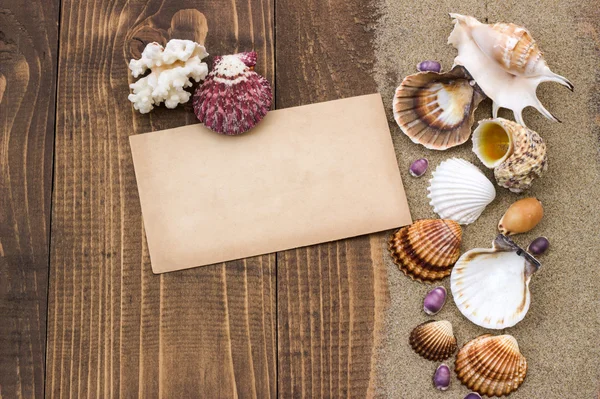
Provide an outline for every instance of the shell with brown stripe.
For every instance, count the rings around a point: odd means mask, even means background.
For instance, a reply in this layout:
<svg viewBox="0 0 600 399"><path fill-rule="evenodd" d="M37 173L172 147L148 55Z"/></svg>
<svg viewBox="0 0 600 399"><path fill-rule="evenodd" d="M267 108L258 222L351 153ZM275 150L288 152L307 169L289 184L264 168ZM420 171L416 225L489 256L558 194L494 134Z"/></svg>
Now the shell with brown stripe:
<svg viewBox="0 0 600 399"><path fill-rule="evenodd" d="M389 242L389 250L393 260L402 271L413 280L424 282L432 282L442 279L450 274L453 266L460 256L460 248L462 237L462 231L460 225L454 221L445 219L425 219L417 221L411 225L403 227L394 233Z"/></svg>

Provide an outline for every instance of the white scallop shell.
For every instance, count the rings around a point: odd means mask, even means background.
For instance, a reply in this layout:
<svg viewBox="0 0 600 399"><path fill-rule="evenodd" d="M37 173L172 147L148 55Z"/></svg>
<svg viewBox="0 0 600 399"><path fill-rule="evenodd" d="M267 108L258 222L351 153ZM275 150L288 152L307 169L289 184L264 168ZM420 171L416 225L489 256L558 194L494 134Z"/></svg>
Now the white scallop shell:
<svg viewBox="0 0 600 399"><path fill-rule="evenodd" d="M456 14L450 14L455 24L454 29L448 38L448 43L454 46L458 50L458 54L454 61L454 65L460 65L466 68L483 92L493 100L493 118L497 117L499 108L504 108L512 110L516 121L526 127L522 115L522 110L529 106L534 107L547 118L554 121L559 121L541 103L536 95L536 88L540 83L548 81L556 82L573 90L573 85L565 78L551 71L544 60L541 53L528 31L524 28L511 24L499 24L491 25L483 24L471 16ZM519 57L514 54L518 41L525 33L530 45L524 47L528 52ZM493 52L502 59L493 58ZM518 64L513 64L516 58Z"/></svg>
<svg viewBox="0 0 600 399"><path fill-rule="evenodd" d="M463 159L457 158L452 158L441 163L434 172L428 188L430 201L434 211L443 219L450 219L462 224L469 224L475 221L481 214L487 205L494 200L496 193L494 186L476 166Z"/></svg>
<svg viewBox="0 0 600 399"><path fill-rule="evenodd" d="M501 329L514 326L525 317L530 305L529 283L532 275L540 266L539 262L503 235L499 235L493 243L493 248L478 248L468 251L461 256L453 268L451 275L451 290L455 304L464 316L477 325L491 329Z"/></svg>

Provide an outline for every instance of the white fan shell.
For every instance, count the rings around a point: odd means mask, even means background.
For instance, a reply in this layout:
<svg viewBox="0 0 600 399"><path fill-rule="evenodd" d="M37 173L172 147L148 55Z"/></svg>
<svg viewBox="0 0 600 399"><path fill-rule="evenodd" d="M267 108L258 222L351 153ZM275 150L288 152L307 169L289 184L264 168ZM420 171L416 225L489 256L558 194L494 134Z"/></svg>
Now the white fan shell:
<svg viewBox="0 0 600 399"><path fill-rule="evenodd" d="M443 219L451 219L460 224L471 224L481 215L487 205L495 199L496 193L494 186L477 167L464 159L452 158L441 163L434 172L428 188L430 201L434 211Z"/></svg>

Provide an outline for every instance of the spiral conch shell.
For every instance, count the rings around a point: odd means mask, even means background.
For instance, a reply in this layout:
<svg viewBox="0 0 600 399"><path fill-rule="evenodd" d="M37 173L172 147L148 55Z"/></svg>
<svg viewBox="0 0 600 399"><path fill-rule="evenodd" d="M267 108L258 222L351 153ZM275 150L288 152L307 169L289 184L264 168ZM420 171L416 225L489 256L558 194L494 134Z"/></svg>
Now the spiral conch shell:
<svg viewBox="0 0 600 399"><path fill-rule="evenodd" d="M473 17L456 14L450 14L456 26L448 38L448 43L454 46L459 52L453 64L464 66L484 93L493 100L493 117L496 118L499 108L506 108L512 110L518 123L525 126L521 111L528 106L534 107L548 119L558 121L541 103L536 95L536 88L540 83L548 81L556 82L573 90L573 85L565 78L551 71L543 57L543 54L527 29L511 23L499 23L492 25L483 24Z"/></svg>
<svg viewBox="0 0 600 399"><path fill-rule="evenodd" d="M455 67L448 73L422 72L407 76L396 90L393 102L393 109L394 117L403 132L414 142L422 145L429 149L444 150L462 144L468 140L474 120L474 113L478 105L485 97L478 88L471 85L472 79L463 67Z"/></svg>
<svg viewBox="0 0 600 399"><path fill-rule="evenodd" d="M489 168L494 168L494 174L498 185L507 188L513 192L520 193L530 188L535 178L540 177L547 169L547 162L546 145L539 134L514 122L501 118L489 119L480 121L473 134L473 150L484 165Z"/></svg>
<svg viewBox="0 0 600 399"><path fill-rule="evenodd" d="M412 279L422 282L431 282L439 280L449 275L454 264L460 256L460 246L462 238L462 230L459 224L452 220L436 219L426 219L417 221L411 225L403 227L393 234L389 242L389 250L393 260L404 273Z"/></svg>
<svg viewBox="0 0 600 399"><path fill-rule="evenodd" d="M470 389L487 396L500 396L507 395L518 389L525 379L527 372L527 360L520 352L516 339L510 335L493 336L489 334L485 334L470 341L461 348L456 358L455 371L459 380Z"/></svg>
<svg viewBox="0 0 600 399"><path fill-rule="evenodd" d="M456 305L460 312L473 323L482 327L492 329L501 329L512 327L524 318L529 308L531 300L529 285L532 275L541 267L539 262L507 237L499 234L493 243L493 248L476 248L466 252L458 259L451 273L451 291Z"/></svg>

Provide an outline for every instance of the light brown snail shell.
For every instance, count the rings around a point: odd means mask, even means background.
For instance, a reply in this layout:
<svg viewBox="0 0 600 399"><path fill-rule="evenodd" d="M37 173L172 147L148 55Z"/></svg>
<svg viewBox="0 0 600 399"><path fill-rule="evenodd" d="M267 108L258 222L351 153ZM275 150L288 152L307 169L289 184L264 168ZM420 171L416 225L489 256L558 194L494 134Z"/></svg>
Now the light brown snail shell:
<svg viewBox="0 0 600 399"><path fill-rule="evenodd" d="M503 235L512 235L527 232L533 229L541 220L544 214L543 208L541 202L535 198L532 197L519 200L512 204L507 210L499 222L498 229Z"/></svg>

